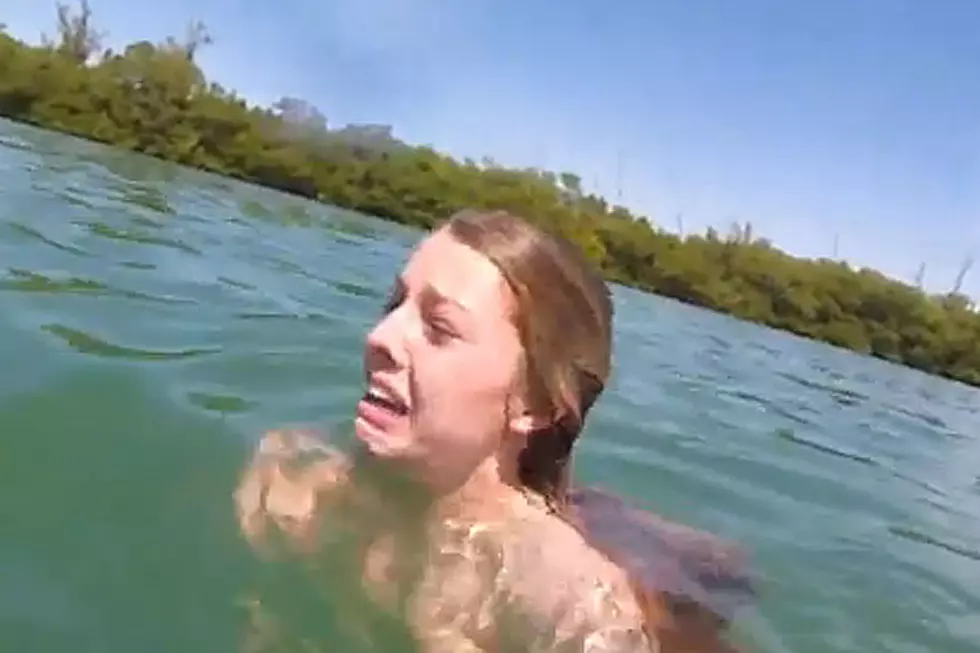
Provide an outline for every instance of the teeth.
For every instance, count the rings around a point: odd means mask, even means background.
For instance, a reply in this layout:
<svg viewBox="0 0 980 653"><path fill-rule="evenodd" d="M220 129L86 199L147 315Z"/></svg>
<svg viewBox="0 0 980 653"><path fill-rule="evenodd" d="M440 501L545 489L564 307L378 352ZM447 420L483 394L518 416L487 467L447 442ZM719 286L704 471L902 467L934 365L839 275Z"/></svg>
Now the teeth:
<svg viewBox="0 0 980 653"><path fill-rule="evenodd" d="M391 403L395 404L399 403L397 399L386 393L374 388L369 390L369 395L377 399Z"/></svg>
<svg viewBox="0 0 980 653"><path fill-rule="evenodd" d="M394 409L403 410L405 409L405 404L398 398L392 394L380 388L374 387L369 387L367 394L370 398L387 405Z"/></svg>

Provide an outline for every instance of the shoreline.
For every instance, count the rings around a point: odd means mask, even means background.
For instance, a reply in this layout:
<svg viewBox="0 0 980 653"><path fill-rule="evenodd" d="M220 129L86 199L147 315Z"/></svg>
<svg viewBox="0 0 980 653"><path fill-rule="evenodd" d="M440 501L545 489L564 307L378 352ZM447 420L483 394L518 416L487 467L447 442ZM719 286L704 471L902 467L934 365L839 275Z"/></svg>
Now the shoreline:
<svg viewBox="0 0 980 653"><path fill-rule="evenodd" d="M134 43L121 53L71 50L85 38L38 46L29 45L0 31L0 117L133 152L428 231L461 208L510 210L579 244L609 281L949 379L980 388L980 315L969 298L957 292L933 295L867 268L855 269L840 260L795 258L753 233L751 223L735 224L727 235L713 230L681 237L583 190L576 174L504 167L490 162L459 161L428 146L409 145L397 139L387 125L351 125L331 130L317 108L297 98L285 98L269 109L251 105L207 79L192 57L201 43Z"/></svg>

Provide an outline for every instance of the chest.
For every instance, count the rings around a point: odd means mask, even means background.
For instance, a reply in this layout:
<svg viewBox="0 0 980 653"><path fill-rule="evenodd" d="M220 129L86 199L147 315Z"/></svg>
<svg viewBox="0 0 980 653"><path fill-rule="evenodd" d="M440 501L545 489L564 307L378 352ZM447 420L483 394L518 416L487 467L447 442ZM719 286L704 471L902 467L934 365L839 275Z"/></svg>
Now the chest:
<svg viewBox="0 0 980 653"><path fill-rule="evenodd" d="M499 649L495 642L501 595L503 560L493 534L466 529L462 531L445 530L424 541L407 541L392 534L386 534L373 540L365 549L361 562L362 580L369 596L384 610L395 612L408 623L426 653L495 651Z"/></svg>

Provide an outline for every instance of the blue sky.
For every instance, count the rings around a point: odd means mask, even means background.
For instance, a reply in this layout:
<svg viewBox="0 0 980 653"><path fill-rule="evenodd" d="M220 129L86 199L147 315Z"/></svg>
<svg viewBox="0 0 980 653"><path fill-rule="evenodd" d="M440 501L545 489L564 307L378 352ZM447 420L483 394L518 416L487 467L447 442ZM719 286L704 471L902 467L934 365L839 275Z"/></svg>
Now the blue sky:
<svg viewBox="0 0 980 653"><path fill-rule="evenodd" d="M838 235L840 256L910 281L924 260L928 288L948 290L965 254L980 255L980 3L970 0L605 0L171 0L149 3L120 0L90 0L97 26L108 32L109 45L182 34L189 19L203 19L216 41L199 59L209 77L263 105L289 93L316 103L334 126L349 122L391 123L399 137L458 155L490 156L505 164L538 166L580 173L586 184L615 201L620 178L623 203L673 230L681 212L686 231L750 220L757 231L792 253L807 256L831 255ZM0 17L14 35L31 41L54 30L54 1L3 0ZM980 262L964 288L980 299Z"/></svg>

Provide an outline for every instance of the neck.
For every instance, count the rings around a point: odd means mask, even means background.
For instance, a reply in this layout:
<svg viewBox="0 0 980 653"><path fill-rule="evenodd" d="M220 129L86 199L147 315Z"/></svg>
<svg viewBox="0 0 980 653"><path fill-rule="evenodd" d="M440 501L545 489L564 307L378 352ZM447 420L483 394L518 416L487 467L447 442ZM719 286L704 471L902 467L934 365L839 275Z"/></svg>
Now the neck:
<svg viewBox="0 0 980 653"><path fill-rule="evenodd" d="M516 454L505 449L487 457L464 479L447 486L423 482L406 473L396 464L375 458L365 450L359 450L355 457L356 478L363 484L373 489L372 493L385 507L385 512L392 512L396 521L417 522L427 515L434 519L471 518L490 518L501 511L504 505L525 491L518 479Z"/></svg>
<svg viewBox="0 0 980 653"><path fill-rule="evenodd" d="M367 506L373 506L385 517L385 521L395 521L409 523L418 520L418 516L429 510L435 498L427 486L408 475L397 465L374 456L365 449L357 449L354 455L353 476L354 483L362 490L356 494L369 500Z"/></svg>
<svg viewBox="0 0 980 653"><path fill-rule="evenodd" d="M516 464L510 463L510 457L505 454L486 457L462 483L448 492L441 494L433 503L433 514L437 519L458 518L492 518L505 510L505 506L517 496L523 494L523 490L517 478Z"/></svg>

